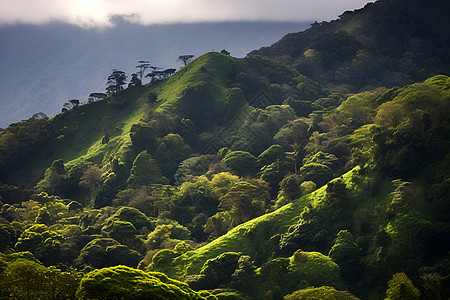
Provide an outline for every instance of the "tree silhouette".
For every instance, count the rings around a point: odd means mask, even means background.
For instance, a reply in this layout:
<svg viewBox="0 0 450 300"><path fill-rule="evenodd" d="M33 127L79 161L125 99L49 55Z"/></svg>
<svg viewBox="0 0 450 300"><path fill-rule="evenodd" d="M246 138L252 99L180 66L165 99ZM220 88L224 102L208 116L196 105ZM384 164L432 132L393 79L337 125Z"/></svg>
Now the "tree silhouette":
<svg viewBox="0 0 450 300"><path fill-rule="evenodd" d="M41 119L48 118L48 117L45 113L41 112L39 112L34 114L33 113L32 118L37 119Z"/></svg>
<svg viewBox="0 0 450 300"><path fill-rule="evenodd" d="M149 61L148 61L140 60L142 61L138 61L138 65L135 67L139 69L140 70L136 73L139 75L141 81L141 83L144 76L145 72L146 69L151 68Z"/></svg>
<svg viewBox="0 0 450 300"><path fill-rule="evenodd" d="M70 101L63 104L62 112L69 110L73 108L78 107L78 106L80 102L78 99L71 99L73 100L68 100Z"/></svg>
<svg viewBox="0 0 450 300"><path fill-rule="evenodd" d="M80 102L79 99L73 99L68 101L72 104L73 107L75 107L79 106Z"/></svg>
<svg viewBox="0 0 450 300"><path fill-rule="evenodd" d="M194 56L195 55L180 55L177 60L178 61L183 61L184 65L186 66L188 62L190 62Z"/></svg>
<svg viewBox="0 0 450 300"><path fill-rule="evenodd" d="M138 74L134 73L133 72L132 77L130 81L130 84L128 85L133 86L141 86L143 81L138 78Z"/></svg>
<svg viewBox="0 0 450 300"><path fill-rule="evenodd" d="M113 94L123 90L123 87L122 87L127 79L126 73L122 71L113 68L113 72L111 74L108 78L107 84L107 88L106 89L108 94Z"/></svg>
<svg viewBox="0 0 450 300"><path fill-rule="evenodd" d="M88 96L88 103L90 103L96 101L105 99L107 96L107 94L101 93L94 93L96 92L92 93Z"/></svg>

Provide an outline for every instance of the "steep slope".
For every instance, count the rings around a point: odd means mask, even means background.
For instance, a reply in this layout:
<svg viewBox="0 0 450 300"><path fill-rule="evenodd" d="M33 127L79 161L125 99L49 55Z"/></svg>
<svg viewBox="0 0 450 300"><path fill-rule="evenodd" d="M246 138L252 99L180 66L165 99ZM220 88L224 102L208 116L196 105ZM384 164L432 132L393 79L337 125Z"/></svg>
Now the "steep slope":
<svg viewBox="0 0 450 300"><path fill-rule="evenodd" d="M400 86L423 80L437 74L449 74L450 70L449 50L450 40L449 28L450 22L445 12L450 9L448 1L437 0L429 1L381 0L367 5L362 9L343 13L338 20L313 24L311 28L302 32L289 34L272 46L253 51L250 55L262 55L293 66L301 73L336 90L349 90L354 91L381 86Z"/></svg>
<svg viewBox="0 0 450 300"><path fill-rule="evenodd" d="M2 107L0 114L0 127L4 128L12 123L27 119L36 113L41 111L49 116L53 116L60 112L62 104L70 99L80 99L83 103L91 92L104 92L106 79L111 69L115 68L125 71L129 76L136 71L135 67L138 60L148 60L154 65L161 68L180 67L181 63L176 61L178 56L184 54L192 54L199 56L213 49L219 50L226 49L234 56L243 57L252 50L277 41L281 35L307 28L310 23L239 22L159 25L143 26L115 18L113 28L89 29L55 22L38 26L22 25L0 26L0 38L3 42L0 46L0 70L0 103Z"/></svg>
<svg viewBox="0 0 450 300"><path fill-rule="evenodd" d="M169 78L141 86L131 86L100 101L79 106L51 118L32 119L9 126L0 137L0 246L3 284L16 269L42 263L37 278L63 271L46 267L65 264L86 270L101 269L86 275L73 274L71 286L79 286L81 277L89 281L104 273L126 276L139 284L152 279L142 273L118 265L163 272L187 283L194 290L211 290L211 298L280 299L291 293L327 292L353 298L347 290L362 298L379 299L384 296L389 282L389 289L406 286L416 294L420 291L437 299L448 295L450 234L448 198L450 171L450 77L440 75L400 88L387 89L383 87L352 95L333 93L294 68L259 56L238 59L212 51L196 59ZM20 281L10 281L2 296L21 286ZM116 283L106 289L114 296ZM157 276L167 284L170 280L163 275Z"/></svg>
<svg viewBox="0 0 450 300"><path fill-rule="evenodd" d="M213 129L230 118L222 113L228 109L228 88L231 84L230 75L236 59L216 52L210 52L196 59L167 80L159 81L139 87L129 88L102 101L84 104L62 113L50 119L34 119L14 124L5 131L2 137L2 170L10 169L14 172L2 172L2 179L8 183L32 185L55 160L62 159L68 168L76 168L82 165L91 164L105 165L116 159L129 170L138 151L144 150L132 145L131 132L147 126L153 121L155 138L161 138L170 133L176 133L188 140L193 135ZM197 138L189 141L190 147L200 150L206 144ZM236 104L233 112L239 114L242 110L247 111L250 107L245 102ZM139 139L141 132L134 132L135 142ZM24 172L29 173L31 168L33 176L23 176Z"/></svg>

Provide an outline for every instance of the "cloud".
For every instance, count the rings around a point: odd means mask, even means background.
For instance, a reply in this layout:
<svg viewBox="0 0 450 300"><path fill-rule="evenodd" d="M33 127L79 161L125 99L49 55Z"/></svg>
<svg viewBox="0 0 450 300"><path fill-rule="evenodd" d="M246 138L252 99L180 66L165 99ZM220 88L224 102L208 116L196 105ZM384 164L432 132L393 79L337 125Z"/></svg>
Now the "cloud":
<svg viewBox="0 0 450 300"><path fill-rule="evenodd" d="M345 11L360 8L370 1L360 0L274 0L16 0L3 2L0 12L0 24L28 23L40 24L56 20L87 27L94 26L112 26L111 17L118 15L126 16L129 20L147 25L151 24L172 23L239 21L321 21L334 19Z"/></svg>

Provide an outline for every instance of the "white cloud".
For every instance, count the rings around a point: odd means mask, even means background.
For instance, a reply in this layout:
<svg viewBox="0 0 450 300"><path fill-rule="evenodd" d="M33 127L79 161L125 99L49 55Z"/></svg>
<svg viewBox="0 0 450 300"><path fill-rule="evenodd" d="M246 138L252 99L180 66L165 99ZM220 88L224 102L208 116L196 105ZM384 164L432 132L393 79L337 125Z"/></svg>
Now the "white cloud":
<svg viewBox="0 0 450 300"><path fill-rule="evenodd" d="M132 20L137 21L143 24L172 23L238 21L320 21L334 19L345 11L360 8L370 1L362 0L265 0L12 0L0 0L0 24L25 23L39 24L54 20L62 21L83 26L109 26L111 16L118 15L132 16Z"/></svg>

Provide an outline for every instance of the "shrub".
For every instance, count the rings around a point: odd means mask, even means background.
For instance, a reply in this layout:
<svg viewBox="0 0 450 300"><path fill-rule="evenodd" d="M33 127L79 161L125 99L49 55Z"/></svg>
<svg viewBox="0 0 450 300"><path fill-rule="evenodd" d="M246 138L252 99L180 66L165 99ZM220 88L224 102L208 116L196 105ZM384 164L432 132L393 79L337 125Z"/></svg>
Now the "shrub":
<svg viewBox="0 0 450 300"><path fill-rule="evenodd" d="M333 300L359 300L354 295L347 291L339 291L332 287L328 286L322 286L320 287L309 287L305 289L298 290L291 294L287 295L282 299L287 300L304 300L310 299Z"/></svg>
<svg viewBox="0 0 450 300"><path fill-rule="evenodd" d="M82 279L77 295L81 299L113 299L136 300L152 299L157 300L164 300L169 299L178 300L190 299L194 300L207 299L191 289L187 284L169 278L164 274L156 272L146 272L124 266L119 266L95 270L89 273Z"/></svg>
<svg viewBox="0 0 450 300"><path fill-rule="evenodd" d="M258 156L257 161L259 166L269 165L270 164L284 158L285 157L285 153L283 147L279 145L276 144L271 146L264 151Z"/></svg>
<svg viewBox="0 0 450 300"><path fill-rule="evenodd" d="M407 300L419 299L420 293L418 289L414 286L412 282L404 272L394 274L388 284L389 288L386 292L386 299L391 300L398 300L409 299Z"/></svg>
<svg viewBox="0 0 450 300"><path fill-rule="evenodd" d="M229 151L225 156L222 161L224 162L231 168L240 176L246 176L255 174L257 170L257 159L253 155L248 152L244 151Z"/></svg>
<svg viewBox="0 0 450 300"><path fill-rule="evenodd" d="M147 151L141 151L136 158L133 163L130 176L127 181L130 186L135 187L152 184L167 184L168 180L163 176L159 167L155 160L151 158Z"/></svg>
<svg viewBox="0 0 450 300"><path fill-rule="evenodd" d="M328 167L322 164L314 163L310 163L306 164L300 168L300 174L304 176L305 180L312 181L318 186L321 186L325 184L330 180L333 178L333 171Z"/></svg>

